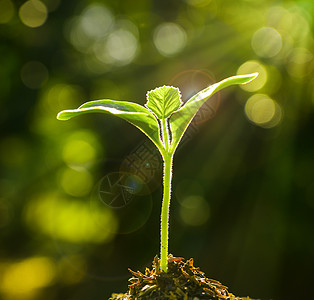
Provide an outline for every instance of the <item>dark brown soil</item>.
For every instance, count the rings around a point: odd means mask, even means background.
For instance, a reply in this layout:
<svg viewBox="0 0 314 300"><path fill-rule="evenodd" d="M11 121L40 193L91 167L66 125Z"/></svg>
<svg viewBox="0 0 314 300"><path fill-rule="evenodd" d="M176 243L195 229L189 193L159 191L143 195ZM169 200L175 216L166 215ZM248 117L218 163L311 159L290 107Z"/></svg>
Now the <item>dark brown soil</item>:
<svg viewBox="0 0 314 300"><path fill-rule="evenodd" d="M248 297L237 297L228 291L228 288L215 280L205 277L205 274L196 267L194 267L192 258L186 261L184 258L176 258L169 254L168 261L168 273L160 272L159 267L159 259L155 257L151 270L147 268L146 269L144 274L139 271L135 272L129 269L133 276L129 279L130 283L128 292L124 294L112 294L112 297L108 300L124 300L147 299L165 300L168 299L174 300L178 299L183 300L198 300L203 299L220 300L224 299L233 300L253 300Z"/></svg>

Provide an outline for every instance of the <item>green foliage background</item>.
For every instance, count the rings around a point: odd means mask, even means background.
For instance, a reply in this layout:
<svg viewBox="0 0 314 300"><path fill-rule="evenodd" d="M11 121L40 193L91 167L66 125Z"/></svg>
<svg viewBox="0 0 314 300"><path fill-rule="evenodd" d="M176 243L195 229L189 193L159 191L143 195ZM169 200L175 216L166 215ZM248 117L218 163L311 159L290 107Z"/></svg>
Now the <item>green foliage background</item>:
<svg viewBox="0 0 314 300"><path fill-rule="evenodd" d="M192 257L207 275L227 285L234 294L264 299L308 299L313 281L314 255L314 155L313 123L314 117L313 1L228 0L144 1L18 1L0 0L0 7L0 171L0 299L11 299L106 299L114 292L126 291L128 268L144 270L159 251L159 224L162 192L159 154L150 151L150 143L144 135L122 120L102 115L88 115L65 122L57 121L56 116L60 110L75 108L88 100L105 98L132 101L144 105L146 91L165 84L179 87L184 101L207 85L243 71L262 71L261 81L245 90L238 87L230 87L213 98L198 117L183 144L175 155L172 199L170 217L170 252L177 256ZM114 209L102 198L107 180L119 179L123 175L123 186L136 188L123 199L127 204ZM118 187L111 193L118 196L127 191ZM256 96L264 98L265 102L258 102Z"/></svg>

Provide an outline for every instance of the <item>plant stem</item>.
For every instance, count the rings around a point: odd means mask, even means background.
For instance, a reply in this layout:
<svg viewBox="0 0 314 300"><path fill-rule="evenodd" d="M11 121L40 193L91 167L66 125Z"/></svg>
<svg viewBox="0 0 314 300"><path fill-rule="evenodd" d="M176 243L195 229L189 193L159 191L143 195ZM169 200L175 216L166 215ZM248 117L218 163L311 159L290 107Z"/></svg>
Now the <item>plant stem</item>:
<svg viewBox="0 0 314 300"><path fill-rule="evenodd" d="M162 138L164 146L166 151L167 151L168 153L170 140L169 135L169 131L167 121L166 119L163 119L161 120L162 124Z"/></svg>
<svg viewBox="0 0 314 300"><path fill-rule="evenodd" d="M173 152L169 154L170 139L167 121L166 119L162 119L162 128L161 126L162 133L162 137L164 146L164 150L162 155L163 159L163 196L161 218L161 238L160 261L160 270L163 272L167 272L168 245L169 225L169 212L171 193L172 166L173 156Z"/></svg>
<svg viewBox="0 0 314 300"><path fill-rule="evenodd" d="M160 258L161 256L160 263L160 270L163 272L167 272L167 264L168 250L169 218L169 210L171 194L172 167L173 155L169 154L170 155L164 155L163 160L164 158L163 171L163 197L161 217L161 241Z"/></svg>

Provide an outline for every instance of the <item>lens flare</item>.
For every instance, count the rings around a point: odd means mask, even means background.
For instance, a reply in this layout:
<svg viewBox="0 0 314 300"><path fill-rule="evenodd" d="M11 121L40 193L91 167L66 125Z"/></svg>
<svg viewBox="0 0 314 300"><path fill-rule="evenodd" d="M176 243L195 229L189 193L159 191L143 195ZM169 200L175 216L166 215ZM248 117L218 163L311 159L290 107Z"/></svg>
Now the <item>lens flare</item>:
<svg viewBox="0 0 314 300"><path fill-rule="evenodd" d="M208 72L200 70L194 70L192 69L183 71L177 74L170 80L169 84L179 88L181 92L184 102L186 102L189 98L205 88L216 82L216 81ZM197 125L201 124L214 117L220 105L220 92L216 92L208 101L206 101L194 117L193 122Z"/></svg>

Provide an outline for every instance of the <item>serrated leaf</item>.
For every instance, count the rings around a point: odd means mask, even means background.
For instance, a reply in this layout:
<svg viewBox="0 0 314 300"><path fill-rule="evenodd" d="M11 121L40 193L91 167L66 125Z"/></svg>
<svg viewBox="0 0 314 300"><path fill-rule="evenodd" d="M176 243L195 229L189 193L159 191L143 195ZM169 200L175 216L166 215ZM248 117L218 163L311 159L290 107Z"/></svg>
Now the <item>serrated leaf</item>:
<svg viewBox="0 0 314 300"><path fill-rule="evenodd" d="M162 86L148 92L147 95L147 103L144 105L156 115L158 119L166 119L175 111L182 105L181 96L179 89L171 86Z"/></svg>
<svg viewBox="0 0 314 300"><path fill-rule="evenodd" d="M208 87L198 93L192 97L186 102L184 106L172 114L169 121L172 135L172 139L171 143L170 152L174 152L188 126L197 112L200 108L213 94L222 89L231 85L248 83L257 77L259 73L253 73L251 74L234 76L223 80Z"/></svg>
<svg viewBox="0 0 314 300"><path fill-rule="evenodd" d="M105 113L109 114L114 115L127 121L137 127L151 139L160 150L163 147L159 137L159 128L157 120L154 116L149 110L142 106L138 104L130 102L124 101L117 101L105 99L106 100L98 100L86 102L77 109L61 111L56 117L60 120L67 120L72 118L76 116L88 113Z"/></svg>

